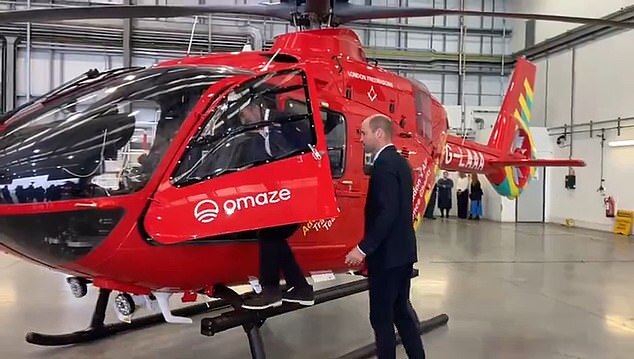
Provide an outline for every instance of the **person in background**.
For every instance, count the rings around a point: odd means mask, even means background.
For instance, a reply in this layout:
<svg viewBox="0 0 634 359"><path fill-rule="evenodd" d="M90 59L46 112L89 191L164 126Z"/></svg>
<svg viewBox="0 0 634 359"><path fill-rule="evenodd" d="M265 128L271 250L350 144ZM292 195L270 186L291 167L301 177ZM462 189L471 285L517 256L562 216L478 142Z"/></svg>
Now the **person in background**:
<svg viewBox="0 0 634 359"><path fill-rule="evenodd" d="M471 201L471 205L469 219L479 220L482 215L482 200L483 192L477 174L473 173L471 176L471 180L470 191L469 196Z"/></svg>
<svg viewBox="0 0 634 359"><path fill-rule="evenodd" d="M13 200L11 196L11 193L7 185L5 185L2 189L1 191L3 200L4 200L4 203L11 204L13 203Z"/></svg>
<svg viewBox="0 0 634 359"><path fill-rule="evenodd" d="M459 171L459 177L457 181L456 187L458 212L458 217L462 219L466 219L467 217L469 198L469 180L465 173Z"/></svg>
<svg viewBox="0 0 634 359"><path fill-rule="evenodd" d="M449 212L452 207L452 189L454 185L453 181L448 177L449 175L447 171L444 171L442 178L438 180L437 184L438 192L438 207L441 212L441 218L449 218Z"/></svg>
<svg viewBox="0 0 634 359"><path fill-rule="evenodd" d="M427 218L435 220L436 218L434 215L434 211L436 207L436 200L438 188L437 185L434 185L431 195L424 214L424 218Z"/></svg>

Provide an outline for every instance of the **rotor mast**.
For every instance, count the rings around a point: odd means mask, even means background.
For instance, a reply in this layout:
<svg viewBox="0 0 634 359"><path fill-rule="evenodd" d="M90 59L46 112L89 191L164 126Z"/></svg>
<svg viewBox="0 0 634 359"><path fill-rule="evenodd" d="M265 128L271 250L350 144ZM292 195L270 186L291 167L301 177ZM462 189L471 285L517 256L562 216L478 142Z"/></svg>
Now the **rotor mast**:
<svg viewBox="0 0 634 359"><path fill-rule="evenodd" d="M325 16L329 14L331 9L331 5L330 0L305 0L306 4L305 8L307 13L313 13L321 18L321 17Z"/></svg>
<svg viewBox="0 0 634 359"><path fill-rule="evenodd" d="M334 0L294 0L299 11L294 14L293 21L296 26L299 26L304 29L320 29L324 24L328 26L332 26L333 6ZM304 2L303 11L299 10L302 4ZM289 1L294 1L292 0L286 0Z"/></svg>

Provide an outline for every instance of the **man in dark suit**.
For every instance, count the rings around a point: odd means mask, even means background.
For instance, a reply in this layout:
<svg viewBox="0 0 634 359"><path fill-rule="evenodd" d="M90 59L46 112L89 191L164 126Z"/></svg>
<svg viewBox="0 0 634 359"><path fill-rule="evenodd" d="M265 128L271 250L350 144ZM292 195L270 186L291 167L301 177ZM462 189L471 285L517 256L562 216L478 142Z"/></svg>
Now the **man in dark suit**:
<svg viewBox="0 0 634 359"><path fill-rule="evenodd" d="M282 305L283 301L309 306L314 304L314 293L313 288L307 281L287 241L298 229L298 225L289 225L263 229L257 233L260 250L260 283L262 287L262 292L244 301L242 308L253 310L261 310ZM245 157L240 159L240 164L243 165L273 158L287 153L289 146L280 132L272 125L262 128L250 135L249 143L242 145L248 151L244 152ZM259 105L252 102L240 112L241 123L246 125L267 121ZM280 272L283 272L289 289L282 292L280 285Z"/></svg>
<svg viewBox="0 0 634 359"><path fill-rule="evenodd" d="M416 240L413 225L413 211L412 207L413 187L412 173L409 164L396 150L395 146L391 144L392 132L392 121L385 116L378 114L369 117L362 122L362 141L367 152L374 153L374 160L365 207L365 231L363 240L346 256L346 264L356 265L366 259L368 271L370 308L370 321L375 333L378 359L395 358L396 346L394 324L403 340L403 344L409 358L421 359L425 357L421 336L418 333L418 320L409 300L410 282L414 264L417 260Z"/></svg>

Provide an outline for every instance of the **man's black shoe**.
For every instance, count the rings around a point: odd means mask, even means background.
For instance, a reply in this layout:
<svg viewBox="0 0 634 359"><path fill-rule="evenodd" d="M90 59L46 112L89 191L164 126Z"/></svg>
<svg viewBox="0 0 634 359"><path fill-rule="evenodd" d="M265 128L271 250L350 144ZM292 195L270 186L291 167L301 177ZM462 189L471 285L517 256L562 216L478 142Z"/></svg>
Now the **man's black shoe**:
<svg viewBox="0 0 634 359"><path fill-rule="evenodd" d="M244 301L241 308L252 310L261 310L273 307L278 307L282 305L282 295L280 290L263 290L262 293L258 294L251 298Z"/></svg>
<svg viewBox="0 0 634 359"><path fill-rule="evenodd" d="M294 303L298 303L305 306L310 306L315 304L314 296L314 292L312 286L308 285L309 286L298 288L292 287L283 294L283 301Z"/></svg>

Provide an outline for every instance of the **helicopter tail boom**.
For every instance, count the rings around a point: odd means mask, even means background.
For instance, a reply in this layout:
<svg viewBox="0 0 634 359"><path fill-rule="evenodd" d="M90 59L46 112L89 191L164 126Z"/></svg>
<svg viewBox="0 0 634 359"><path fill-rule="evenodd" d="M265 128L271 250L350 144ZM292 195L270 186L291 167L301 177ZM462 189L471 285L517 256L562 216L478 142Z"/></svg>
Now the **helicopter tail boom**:
<svg viewBox="0 0 634 359"><path fill-rule="evenodd" d="M585 166L584 161L572 159L536 159L536 151L530 127L536 66L524 58L519 58L505 97L487 145L465 140L457 136L448 136L443 168L450 170L484 174L498 193L511 199L518 197L524 188L528 185L530 178L535 175L535 167L540 166Z"/></svg>

